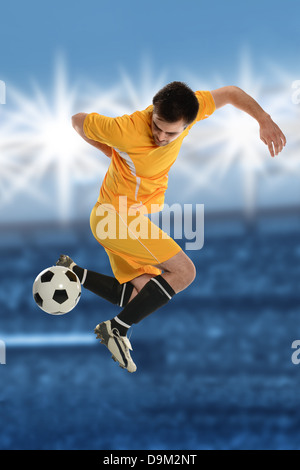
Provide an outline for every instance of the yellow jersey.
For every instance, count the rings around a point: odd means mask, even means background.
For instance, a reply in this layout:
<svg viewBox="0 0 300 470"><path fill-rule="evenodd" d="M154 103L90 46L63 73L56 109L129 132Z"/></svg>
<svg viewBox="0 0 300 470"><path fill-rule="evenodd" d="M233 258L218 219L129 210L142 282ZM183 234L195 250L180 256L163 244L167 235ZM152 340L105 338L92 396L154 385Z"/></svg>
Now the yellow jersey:
<svg viewBox="0 0 300 470"><path fill-rule="evenodd" d="M152 105L141 111L137 111L132 114L114 118L101 115L97 113L88 114L85 119L83 129L86 136L91 139L112 147L112 155L111 162L102 184L98 200L100 204L112 204L118 211L119 207L120 196L124 196L128 207L144 207L148 213L155 212L163 208L165 192L168 186L168 174L177 157L184 138L188 135L189 131L196 122L208 118L215 110L215 104L210 91L196 91L195 94L199 102L199 109L196 119L173 141L162 147L156 145L153 139L151 127L153 109Z"/></svg>

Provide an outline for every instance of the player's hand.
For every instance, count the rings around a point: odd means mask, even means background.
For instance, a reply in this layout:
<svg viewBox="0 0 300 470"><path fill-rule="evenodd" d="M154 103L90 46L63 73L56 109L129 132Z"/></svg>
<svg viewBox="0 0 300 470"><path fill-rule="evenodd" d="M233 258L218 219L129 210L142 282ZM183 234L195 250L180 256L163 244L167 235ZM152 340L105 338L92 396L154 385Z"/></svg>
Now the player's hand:
<svg viewBox="0 0 300 470"><path fill-rule="evenodd" d="M260 124L260 137L263 142L268 146L270 154L273 157L281 152L286 144L286 137L276 123L272 120L270 116L267 116Z"/></svg>

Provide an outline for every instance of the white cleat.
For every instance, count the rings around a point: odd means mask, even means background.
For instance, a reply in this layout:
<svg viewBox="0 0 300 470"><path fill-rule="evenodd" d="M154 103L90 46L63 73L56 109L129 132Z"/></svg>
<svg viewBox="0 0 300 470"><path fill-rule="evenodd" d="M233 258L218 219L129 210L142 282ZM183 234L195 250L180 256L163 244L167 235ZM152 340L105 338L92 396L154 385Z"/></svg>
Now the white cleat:
<svg viewBox="0 0 300 470"><path fill-rule="evenodd" d="M101 339L101 343L105 345L109 350L112 354L112 357L114 361L119 363L120 367L126 369L131 373L135 372L137 368L131 357L129 352L132 348L131 344L127 336L120 336L118 329L111 329L111 322L112 321L108 320L97 325L94 331L98 339Z"/></svg>

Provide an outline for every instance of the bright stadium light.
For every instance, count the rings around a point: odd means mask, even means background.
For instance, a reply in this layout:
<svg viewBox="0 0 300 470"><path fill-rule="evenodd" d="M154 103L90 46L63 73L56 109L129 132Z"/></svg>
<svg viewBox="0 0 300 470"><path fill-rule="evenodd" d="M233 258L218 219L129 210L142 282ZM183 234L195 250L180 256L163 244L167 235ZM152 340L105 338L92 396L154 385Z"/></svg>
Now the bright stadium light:
<svg viewBox="0 0 300 470"><path fill-rule="evenodd" d="M74 194L79 184L94 189L96 199L98 189L105 174L109 160L84 142L71 127L71 117L73 113L95 111L112 117L142 109L151 104L153 95L169 81L165 71L157 75L148 60L142 64L140 78L134 80L124 69L120 69L120 79L109 87L103 88L99 84L91 83L76 87L68 81L64 60L59 59L56 64L52 93L47 93L36 84L31 97L9 86L9 105L1 106L2 122L0 128L0 210L22 197L38 201L40 207L54 207L58 218L63 221L71 220L74 215ZM241 63L240 74L235 84L254 97L273 117L287 134L288 144L283 153L274 159L270 157L267 147L260 141L258 124L250 117L229 105L217 111L213 116L194 127L185 142L171 173L182 183L179 197L184 201L196 200L201 190L218 191L218 184L233 172L239 171L242 188L241 198L246 216L252 217L255 212L258 176L267 177L276 171L283 178L292 177L295 172L299 172L299 162L297 150L299 144L298 129L299 107L291 103L291 91L278 87L275 94L257 79L251 69L251 62L245 55ZM187 76L173 77L186 82L194 89L211 89L226 85L222 80L209 86L186 72ZM292 84L293 78L285 76L282 82Z"/></svg>
<svg viewBox="0 0 300 470"><path fill-rule="evenodd" d="M54 198L54 194L46 193L49 188L49 182L55 179L57 205L59 218L64 221L68 219L71 201L72 188L75 181L92 178L96 175L104 175L106 167L104 159L98 158L96 154L77 134L71 126L71 117L75 109L78 92L68 85L64 66L61 60L57 63L53 94L53 96L47 97L36 85L33 97L28 97L17 90L10 90L10 98L15 104L15 109L7 112L5 116L6 122L0 136L1 164L2 174L0 178L0 190L3 194L0 203L0 207L13 198L21 191L34 195L39 201L43 201L48 205ZM3 180L9 179L8 183Z"/></svg>
<svg viewBox="0 0 300 470"><path fill-rule="evenodd" d="M291 112L290 90L278 87L274 90L268 88L268 84L264 86L260 79L255 77L251 67L251 63L248 55L244 53L240 66L240 72L236 84L257 100L271 114L273 118L287 135L288 145L279 156L271 159L267 146L260 140L258 123L248 115L231 106L226 106L218 111L206 121L193 128L191 134L184 144L184 158L179 159L179 171L186 176L189 182L186 197L191 197L199 192L200 187L208 189L213 192L217 192L218 185L229 176L233 169L239 169L242 189L241 197L245 216L250 220L255 214L257 203L257 192L260 176L266 178L276 172L286 179L290 170L299 172L299 157L294 153L296 139L300 140L296 128L299 122L295 114L300 111L295 109ZM216 88L227 85L220 79ZM285 77L285 82L291 85L292 81L291 77ZM197 86L194 78L193 89ZM294 132L289 137L289 133L293 128ZM187 164L191 160L191 165ZM195 171L198 167L199 171Z"/></svg>

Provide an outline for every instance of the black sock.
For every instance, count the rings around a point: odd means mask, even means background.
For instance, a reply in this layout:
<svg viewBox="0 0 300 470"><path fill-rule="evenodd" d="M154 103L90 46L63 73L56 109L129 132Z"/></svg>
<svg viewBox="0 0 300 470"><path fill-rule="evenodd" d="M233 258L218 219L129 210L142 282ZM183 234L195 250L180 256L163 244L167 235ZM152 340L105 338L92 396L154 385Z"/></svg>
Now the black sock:
<svg viewBox="0 0 300 470"><path fill-rule="evenodd" d="M159 275L151 279L132 300L132 301L128 303L122 311L114 320L116 323L121 322L120 325L128 328L133 324L138 323L146 317L167 303L175 294L173 289L163 277Z"/></svg>
<svg viewBox="0 0 300 470"><path fill-rule="evenodd" d="M112 329L116 329L118 330L120 335L122 336L126 336L128 330L130 326L131 325L123 325L118 321L117 317L116 317L111 320L111 327Z"/></svg>
<svg viewBox="0 0 300 470"><path fill-rule="evenodd" d="M78 277L83 286L90 291L114 304L118 304L119 306L124 307L128 302L132 293L134 286L129 282L121 284L113 277L87 270L75 265L72 269Z"/></svg>

